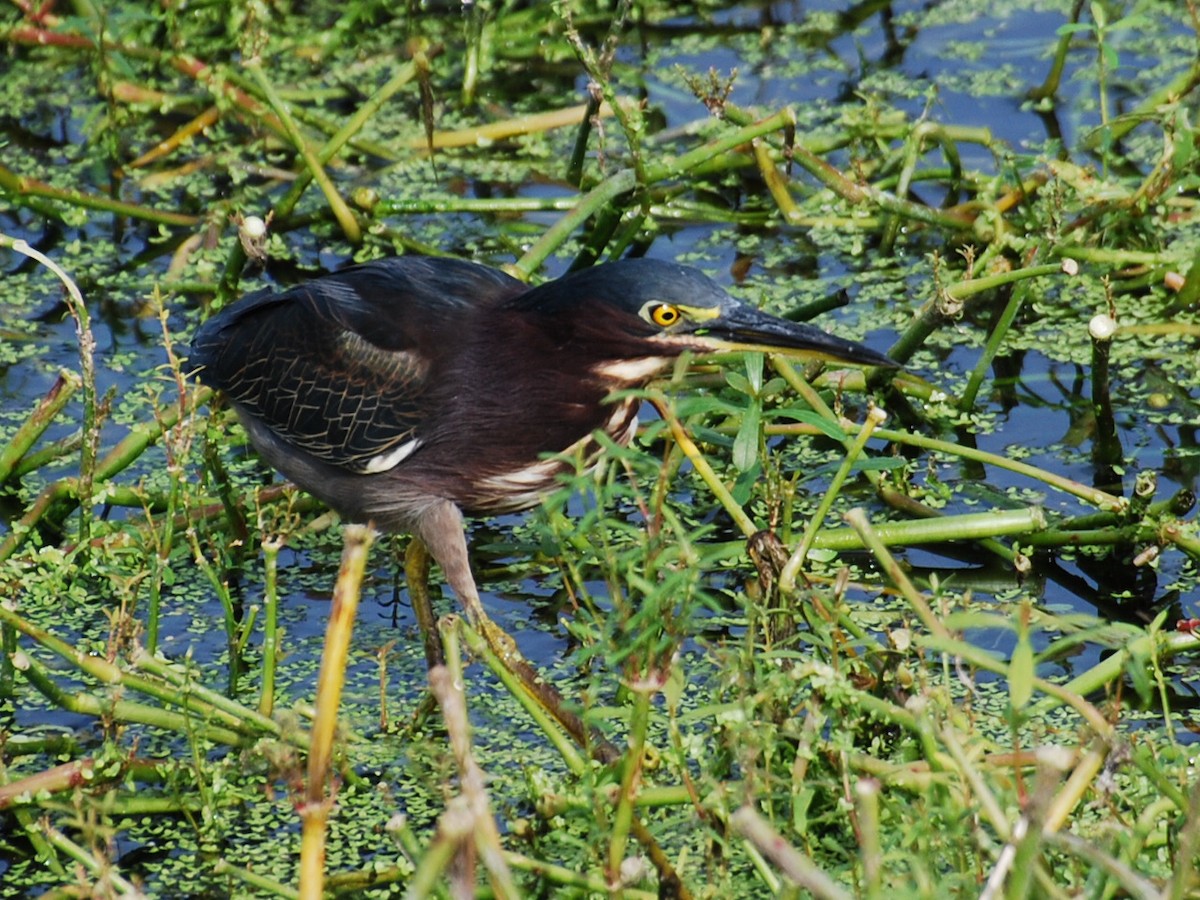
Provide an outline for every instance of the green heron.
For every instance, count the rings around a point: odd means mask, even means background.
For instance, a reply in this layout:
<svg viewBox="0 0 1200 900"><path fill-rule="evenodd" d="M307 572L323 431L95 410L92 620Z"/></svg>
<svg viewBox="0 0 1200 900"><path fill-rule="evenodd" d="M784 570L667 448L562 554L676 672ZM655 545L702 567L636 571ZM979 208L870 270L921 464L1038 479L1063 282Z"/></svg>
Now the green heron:
<svg viewBox="0 0 1200 900"><path fill-rule="evenodd" d="M870 366L896 366L886 355L811 327L770 316L736 300L696 269L658 260L629 259L575 272L535 288L483 265L450 259L402 257L361 264L282 291L249 295L209 319L195 335L189 365L204 383L225 392L259 453L275 468L348 519L389 531L411 531L423 541L474 622L483 615L470 569L462 515L484 515L525 510L554 488L568 465L553 455L575 451L591 458L600 450L592 435L601 430L623 444L635 434L639 401L632 397L612 400L612 393L645 385L684 351L764 350Z"/></svg>

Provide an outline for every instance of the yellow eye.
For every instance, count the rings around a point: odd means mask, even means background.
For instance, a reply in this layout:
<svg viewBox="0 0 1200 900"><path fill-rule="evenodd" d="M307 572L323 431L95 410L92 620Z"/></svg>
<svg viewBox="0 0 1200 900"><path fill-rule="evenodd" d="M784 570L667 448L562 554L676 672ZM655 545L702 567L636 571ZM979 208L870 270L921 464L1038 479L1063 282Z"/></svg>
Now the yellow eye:
<svg viewBox="0 0 1200 900"><path fill-rule="evenodd" d="M659 304L650 309L650 318L656 324L662 327L669 327L675 324L680 320L681 316L680 310L676 307L668 304Z"/></svg>

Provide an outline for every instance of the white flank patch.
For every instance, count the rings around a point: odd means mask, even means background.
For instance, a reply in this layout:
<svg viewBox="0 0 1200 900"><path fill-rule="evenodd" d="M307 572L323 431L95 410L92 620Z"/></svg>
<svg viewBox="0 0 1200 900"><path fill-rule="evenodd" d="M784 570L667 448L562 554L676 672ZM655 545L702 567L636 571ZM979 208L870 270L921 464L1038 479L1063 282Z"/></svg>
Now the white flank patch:
<svg viewBox="0 0 1200 900"><path fill-rule="evenodd" d="M402 444L396 448L368 459L363 471L364 474L377 474L392 469L413 453L421 444L420 439L413 439Z"/></svg>
<svg viewBox="0 0 1200 900"><path fill-rule="evenodd" d="M516 510L530 507L536 505L546 493L555 486L555 476L563 467L557 460L547 459L511 472L486 477L479 482L479 487L495 493L499 501L498 508Z"/></svg>
<svg viewBox="0 0 1200 900"><path fill-rule="evenodd" d="M598 364L592 370L602 378L608 378L631 384L640 383L656 374L669 364L670 360L664 357L644 357L639 359L625 360Z"/></svg>
<svg viewBox="0 0 1200 900"><path fill-rule="evenodd" d="M552 481L555 475L562 466L556 459L546 459L514 471L485 478L483 482L486 486L514 490L520 490L545 484L548 480Z"/></svg>
<svg viewBox="0 0 1200 900"><path fill-rule="evenodd" d="M619 444L625 447L629 444L637 430L638 420L636 404L621 404L615 408L603 426L603 430Z"/></svg>

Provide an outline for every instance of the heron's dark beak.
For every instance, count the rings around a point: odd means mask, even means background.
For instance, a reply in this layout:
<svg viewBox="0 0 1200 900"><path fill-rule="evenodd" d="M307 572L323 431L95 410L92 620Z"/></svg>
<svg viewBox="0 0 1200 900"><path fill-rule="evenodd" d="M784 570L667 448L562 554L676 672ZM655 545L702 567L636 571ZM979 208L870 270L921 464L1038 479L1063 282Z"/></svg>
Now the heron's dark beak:
<svg viewBox="0 0 1200 900"><path fill-rule="evenodd" d="M791 356L864 366L898 368L899 364L886 355L858 343L837 337L810 325L795 323L769 315L741 302L724 309L721 315L705 323L694 332L694 337L715 351L738 350L752 350L783 353Z"/></svg>

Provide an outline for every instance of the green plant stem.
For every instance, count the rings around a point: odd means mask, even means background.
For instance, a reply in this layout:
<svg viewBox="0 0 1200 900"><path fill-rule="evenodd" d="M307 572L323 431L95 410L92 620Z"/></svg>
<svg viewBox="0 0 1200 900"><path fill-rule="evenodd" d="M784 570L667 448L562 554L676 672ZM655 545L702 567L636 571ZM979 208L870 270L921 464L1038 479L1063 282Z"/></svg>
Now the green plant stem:
<svg viewBox="0 0 1200 900"><path fill-rule="evenodd" d="M1052 64L1043 83L1037 87L1030 90L1027 96L1033 100L1047 100L1053 97L1057 92L1068 55L1075 36L1073 30L1065 30L1058 39ZM1078 23L1085 0L1075 0L1068 21L1072 24Z"/></svg>
<svg viewBox="0 0 1200 900"><path fill-rule="evenodd" d="M880 900L883 896L883 865L884 857L881 840L879 799L880 785L872 779L860 779L855 786L855 799L862 866L862 875L865 889L863 895L866 900Z"/></svg>
<svg viewBox="0 0 1200 900"><path fill-rule="evenodd" d="M632 702L628 735L628 747L623 757L621 783L609 838L607 876L611 885L621 884L621 870L625 857L629 834L633 822L636 796L640 787L645 750L652 690L648 685L640 684L632 687Z"/></svg>
<svg viewBox="0 0 1200 900"><path fill-rule="evenodd" d="M150 760L137 757L118 763L108 759L100 760L90 757L77 759L36 772L23 778L0 785L0 810L6 811L22 804L45 804L50 796L72 790L84 784L94 788L104 785L119 786L124 779L129 778L144 782L162 782L162 772L178 768L172 760ZM175 798L145 798L123 797L121 803L139 800L158 802L165 808L179 804Z"/></svg>
<svg viewBox="0 0 1200 900"><path fill-rule="evenodd" d="M134 701L104 698L82 691L67 691L51 678L43 666L24 654L18 653L18 659L14 660L16 667L35 688L54 704L67 711L97 718L110 718L116 721L154 726L183 735L194 735L204 740L229 746L243 746L251 742L246 736L230 729L208 724L199 724L191 715L164 710Z"/></svg>
<svg viewBox="0 0 1200 900"><path fill-rule="evenodd" d="M1193 92L1200 83L1200 60L1173 80L1141 98L1140 102L1133 108L1125 111L1119 119L1108 124L1109 141L1117 142L1148 118L1155 119L1159 118L1158 109L1164 105L1178 102ZM1097 131L1092 135L1087 136L1083 142L1084 147L1094 149L1099 146L1101 132Z"/></svg>
<svg viewBox="0 0 1200 900"><path fill-rule="evenodd" d="M965 412L973 410L979 390L999 351L1024 303L1029 290L1030 280L1023 280L1014 288L1004 309L989 333L987 342L958 401L958 409Z"/></svg>
<svg viewBox="0 0 1200 900"><path fill-rule="evenodd" d="M35 260L50 270L61 282L66 290L67 304L75 323L83 393L83 411L80 473L75 482L75 494L81 508L78 531L78 543L85 548L89 542L93 513L91 502L97 471L96 461L99 439L98 400L95 366L95 339L90 327L90 318L87 306L78 287L68 274L55 262L22 240L0 235L0 246L8 246L16 252Z"/></svg>
<svg viewBox="0 0 1200 900"><path fill-rule="evenodd" d="M908 359L938 327L959 315L963 302L974 296L1027 279L1061 274L1062 268L1060 262L1018 269L987 276L959 281L945 288L935 297L926 302L910 326L902 333L888 353L902 363Z"/></svg>
<svg viewBox="0 0 1200 900"><path fill-rule="evenodd" d="M927 119L923 118L905 135L900 168L896 178L895 186L889 193L898 197L908 196L917 164L921 156L925 142L933 129ZM896 237L899 233L903 219L898 215L893 214L887 217L880 238L880 245L884 254L888 256L893 255Z"/></svg>
<svg viewBox="0 0 1200 900"><path fill-rule="evenodd" d="M589 895L603 895L609 893L609 888L604 879L511 851L505 851L506 862L512 869L533 874L553 884L569 888L576 888ZM636 890L625 888L622 893L625 900L654 900L661 895L655 892Z"/></svg>
<svg viewBox="0 0 1200 900"><path fill-rule="evenodd" d="M1092 529L1076 529L1054 528L1039 532L1026 534L1021 538L1021 543L1035 548L1105 546L1157 541L1159 534L1159 528L1148 524L1140 525L1136 524L1128 526Z"/></svg>
<svg viewBox="0 0 1200 900"><path fill-rule="evenodd" d="M786 179L779 171L767 148L767 144L761 139L756 139L751 143L756 164L767 189L786 222L794 225L799 224L803 217L789 190Z"/></svg>
<svg viewBox="0 0 1200 900"><path fill-rule="evenodd" d="M0 485L4 484L31 448L68 403L81 384L80 376L66 369L60 371L55 383L17 430L0 453Z"/></svg>
<svg viewBox="0 0 1200 900"><path fill-rule="evenodd" d="M455 617L446 622L441 632L444 640L446 664L434 667L429 673L430 688L441 708L451 750L458 768L462 802L473 823L464 844L473 844L487 873L494 895L503 900L520 896L503 854L500 835L486 790L485 777L471 752L470 733L464 690L464 676ZM448 810L446 816L457 814Z"/></svg>
<svg viewBox="0 0 1200 900"><path fill-rule="evenodd" d="M280 726L266 717L256 716L253 712L218 693L209 690L185 677L174 684L154 681L127 671L101 657L83 651L29 622L15 612L0 606L0 621L14 628L101 683L136 691L165 703L180 706L206 721L216 721L222 726L243 732L248 736L259 734L280 734ZM160 676L164 668L144 652L134 661L138 666Z"/></svg>
<svg viewBox="0 0 1200 900"><path fill-rule="evenodd" d="M786 595L795 590L798 576L833 504L872 433L887 418L882 410L872 407L868 412L865 422L851 443L821 500L810 519L800 542L781 571L779 579L780 588Z"/></svg>
<svg viewBox="0 0 1200 900"><path fill-rule="evenodd" d="M491 648L486 640L463 619L458 624L464 641L472 654L481 659L503 684L506 689L521 705L560 755L568 769L577 777L582 777L589 765L588 761L578 752L555 718L549 714L542 704L525 689L521 681L503 662Z"/></svg>
<svg viewBox="0 0 1200 900"><path fill-rule="evenodd" d="M82 431L77 431L56 441L43 445L40 449L29 452L20 458L11 471L10 477L20 478L78 452L82 444ZM144 506L141 501L128 505L137 506Z"/></svg>
<svg viewBox="0 0 1200 900"><path fill-rule="evenodd" d="M210 65L185 53L168 57L167 65L203 86L218 103L244 117L254 124L260 124L276 134L283 141L290 141L288 131L278 117L265 108L244 90L235 85L237 73L222 67Z"/></svg>
<svg viewBox="0 0 1200 900"><path fill-rule="evenodd" d="M563 244L574 231L593 215L615 203L618 197L631 191L638 185L633 170L626 169L610 177L582 196L572 210L564 215L535 242L510 269L511 273L522 280L527 280L555 250Z"/></svg>
<svg viewBox="0 0 1200 900"><path fill-rule="evenodd" d="M241 668L241 661L237 649L241 641L239 637L239 616L228 583L203 551L196 529L190 526L186 531L186 536L192 551L193 564L205 576L221 605L226 638L229 655L229 681L231 689L237 682Z"/></svg>
<svg viewBox="0 0 1200 900"><path fill-rule="evenodd" d="M34 529L39 521L59 504L75 498L75 479L71 478L52 483L42 490L34 501L14 524L9 534L0 545L0 562L8 559L20 546Z"/></svg>
<svg viewBox="0 0 1200 900"><path fill-rule="evenodd" d="M460 814L451 816L443 813L438 822L438 827L432 840L424 849L416 863L415 869L407 883L405 895L406 900L422 900L435 894L442 875L451 865L460 843L471 838L470 828L472 823L469 818ZM460 804L453 804L446 812L459 813Z"/></svg>
<svg viewBox="0 0 1200 900"><path fill-rule="evenodd" d="M416 63L410 62L401 66L395 75L381 87L344 121L341 127L321 148L316 155L317 163L322 167L333 159L341 150L391 98L402 88L411 82L416 75ZM274 206L277 216L284 219L290 216L306 188L315 175L311 168L300 173L286 195ZM437 50L429 51L435 55Z"/></svg>
<svg viewBox="0 0 1200 900"><path fill-rule="evenodd" d="M240 108L249 116L260 116L268 129L276 133L283 142L290 144L290 138L279 119L262 108L253 98L265 99L253 78L246 78L234 70L224 68L221 76L235 92L251 101L248 105ZM331 137L339 131L341 126L338 122L318 113L310 107L299 105L303 101L309 99L295 92L277 88L276 93L281 100L289 104L289 112L297 122ZM356 134L346 142L356 151L394 163L399 161L405 156L397 146L370 140Z"/></svg>
<svg viewBox="0 0 1200 900"><path fill-rule="evenodd" d="M373 531L365 526L351 524L344 527L344 548L329 615L316 692L316 712L311 731L304 802L300 808L301 838L299 873L299 896L305 900L321 900L324 882L326 829L333 802L328 786L332 765L334 740L350 645L369 549L373 541Z"/></svg>
<svg viewBox="0 0 1200 900"><path fill-rule="evenodd" d="M362 231L353 213L333 184L317 154L303 137L285 105L278 95L259 62L255 60L247 63L247 67L283 125L294 148L300 155L311 177L316 181L348 241L354 245L362 241Z"/></svg>
<svg viewBox="0 0 1200 900"><path fill-rule="evenodd" d="M1128 506L1128 500L1016 460L973 448L913 433L880 428L874 431L874 437L900 444L917 447L998 467L1030 478L1077 497L1103 510L1120 514ZM767 434L820 434L818 430L809 425L797 424L779 424L766 426ZM850 424L845 429L852 434L861 426Z"/></svg>
<svg viewBox="0 0 1200 900"><path fill-rule="evenodd" d="M245 730L251 735L259 733L282 736L284 732L280 725L268 716L241 704L222 693L206 686L199 681L197 674L183 667L166 662L161 657L142 652L134 654L132 661L137 668L150 674L175 688L178 695L187 697L196 703L205 705L196 707L196 712L206 717L216 717L230 722ZM287 735L288 742L303 749L307 746L307 735ZM163 700L170 700L170 695L164 695Z"/></svg>
<svg viewBox="0 0 1200 900"><path fill-rule="evenodd" d="M749 537L759 530L757 526L732 496L732 494L700 451L679 421L664 394L651 393L648 398L654 404L660 415L668 424L674 439L710 490L726 511L734 520L745 536Z"/></svg>
<svg viewBox="0 0 1200 900"><path fill-rule="evenodd" d="M1033 720L1046 715L1064 702L1063 693L1083 697L1101 689L1121 677L1125 667L1132 659L1151 659L1166 660L1180 654L1200 652L1200 639L1190 633L1178 632L1157 632L1143 635L1134 639L1124 647L1111 653L1100 662L1061 685L1062 694L1045 698L1030 708L1028 716Z"/></svg>
<svg viewBox="0 0 1200 900"><path fill-rule="evenodd" d="M278 617L279 603L277 577L279 553L284 544L280 538L267 538L262 541L264 564L264 599L265 615L262 652L263 656L261 689L258 710L261 715L269 717L273 713L279 642L279 630Z"/></svg>
<svg viewBox="0 0 1200 900"><path fill-rule="evenodd" d="M1103 871L1115 881L1125 896L1139 900L1162 900L1163 895L1155 883L1139 874L1131 867L1118 861L1110 853L1086 840L1068 832L1057 832L1042 835L1045 842L1051 847L1079 857L1091 872ZM1185 893L1167 895L1173 900L1183 900ZM1180 853L1178 857L1182 863L1191 860L1191 856Z"/></svg>
<svg viewBox="0 0 1200 900"><path fill-rule="evenodd" d="M899 590L929 632L937 637L950 638L950 633L933 612L922 594L915 587L887 549L878 532L869 522L864 511L860 509L852 509L845 516L846 520L859 535L867 547L875 556L890 580Z"/></svg>
<svg viewBox="0 0 1200 900"><path fill-rule="evenodd" d="M1004 536L1021 535L1022 542L1036 543L1038 530L1045 527L1045 516L1039 508L939 516L935 518L878 523L873 527L883 546L909 546L957 541L973 541ZM812 548L839 552L860 549L866 546L855 529L824 529L813 539Z"/></svg>
<svg viewBox="0 0 1200 900"><path fill-rule="evenodd" d="M491 197L485 198L448 196L436 197L406 197L381 199L375 210L383 214L418 214L466 212L475 214L498 213L503 214L537 212L569 211L579 203L578 196L548 197Z"/></svg>
<svg viewBox="0 0 1200 900"><path fill-rule="evenodd" d="M93 878L104 880L106 895L110 897L128 897L132 900L139 900L145 896L133 883L119 873L116 866L110 861L98 859L92 850L84 847L69 838L62 832L50 825L48 821L44 820L38 823L46 840L62 855L73 860L78 866Z"/></svg>
<svg viewBox="0 0 1200 900"><path fill-rule="evenodd" d="M639 787L633 802L637 809L650 809L686 805L694 802L695 796L686 785L648 785L644 784ZM594 809L594 798L589 795L544 795L539 802L539 809L550 815L558 815L568 811L588 811ZM737 791L737 785L730 783L723 783L722 788L731 792ZM711 710L706 710L706 714L711 714Z"/></svg>
<svg viewBox="0 0 1200 900"><path fill-rule="evenodd" d="M1054 255L1079 261L1106 265L1116 268L1131 266L1174 266L1187 261L1174 246L1161 252L1144 251L1105 247L1094 247L1065 243L1054 246L1051 251Z"/></svg>
<svg viewBox="0 0 1200 900"><path fill-rule="evenodd" d="M173 427L179 422L182 412L178 404L167 404L156 411L149 421L135 424L126 436L113 447L94 467L94 482L105 482L136 461L145 450L161 437L165 429ZM79 478L68 477L46 486L0 545L0 561L7 559L23 544L33 527L44 518L64 515L79 503L81 487ZM192 394L197 404L205 403L213 396L210 389L201 386Z"/></svg>
<svg viewBox="0 0 1200 900"><path fill-rule="evenodd" d="M176 516L181 490L181 473L178 464L168 463L170 488L162 521L161 532L157 532L150 508L146 508L150 529L154 533L157 545L150 561L150 592L146 625L146 650L152 654L157 651L160 622L161 598L165 572L168 568L174 539Z"/></svg>
<svg viewBox="0 0 1200 900"><path fill-rule="evenodd" d="M197 216L155 209L117 200L103 195L91 194L75 189L58 188L33 178L17 175L0 163L0 193L6 194L19 204L52 218L60 218L52 209L33 203L37 199L49 200L80 208L97 210L111 214L115 217L126 217L172 227L194 227L202 221Z"/></svg>
<svg viewBox="0 0 1200 900"><path fill-rule="evenodd" d="M1061 831L1071 812L1082 800L1085 794L1092 786L1103 768L1111 746L1109 740L1096 738L1078 760L1066 782L1053 798L1044 813L1039 834L1052 834Z"/></svg>
<svg viewBox="0 0 1200 900"><path fill-rule="evenodd" d="M872 205L907 219L954 232L972 229L974 218L961 213L937 210L919 203L908 201L869 185L860 185L848 178L832 166L798 143L793 147L793 158L812 175L842 199L854 206ZM987 233L980 236L988 239Z"/></svg>
<svg viewBox="0 0 1200 900"><path fill-rule="evenodd" d="M1179 837L1179 861L1173 874L1170 887L1169 900L1184 900L1195 884L1196 858L1197 851L1200 847L1200 785L1193 783L1188 799L1188 815ZM1151 893L1158 897L1157 890L1151 885Z"/></svg>
<svg viewBox="0 0 1200 900"><path fill-rule="evenodd" d="M1011 830L1010 825L1002 804L989 785L975 760L973 760L953 729L947 726L936 728L937 737L946 750L960 776L969 786L973 794L974 802L980 810L982 817L996 833L999 838L1006 841L1010 840Z"/></svg>
<svg viewBox="0 0 1200 900"><path fill-rule="evenodd" d="M279 881L247 868L236 866L221 857L213 865L213 874L220 876L228 876L260 892L287 900L301 900L299 891Z"/></svg>
<svg viewBox="0 0 1200 900"><path fill-rule="evenodd" d="M593 119L598 116L601 106L601 98L590 96L579 122L571 155L569 159L565 175L567 182L578 187L582 187L584 163L587 155L588 140L592 132Z"/></svg>
<svg viewBox="0 0 1200 900"><path fill-rule="evenodd" d="M761 136L795 126L796 122L794 111L788 108L753 123L734 130L700 146L661 163L651 163L647 166L645 184L653 184L666 179L682 177L700 165L735 150Z"/></svg>
<svg viewBox="0 0 1200 900"><path fill-rule="evenodd" d="M730 825L784 872L794 883L810 892L817 900L850 900L851 896L815 865L810 858L793 847L754 809L747 805L736 810L730 817Z"/></svg>

